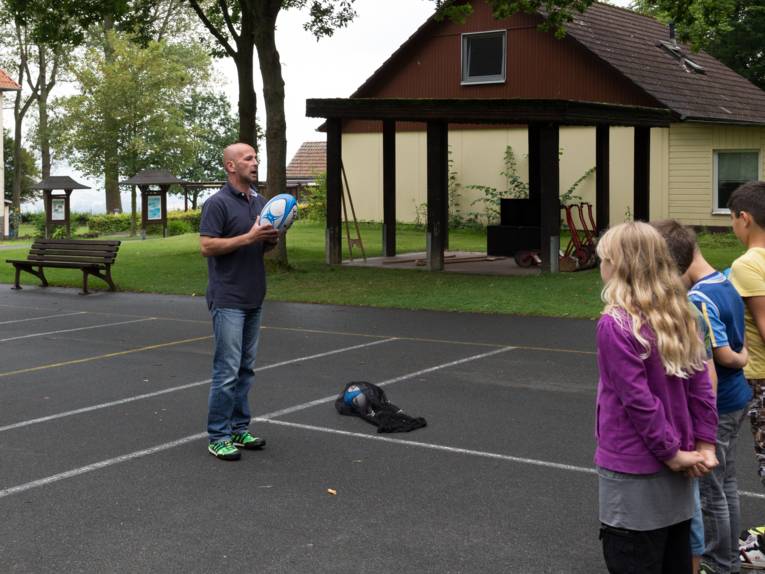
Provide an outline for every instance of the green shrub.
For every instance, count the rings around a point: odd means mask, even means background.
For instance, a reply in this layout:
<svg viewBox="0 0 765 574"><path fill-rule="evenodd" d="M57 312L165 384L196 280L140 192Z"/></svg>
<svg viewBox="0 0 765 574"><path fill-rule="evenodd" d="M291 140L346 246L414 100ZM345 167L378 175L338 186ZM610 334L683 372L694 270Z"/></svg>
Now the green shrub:
<svg viewBox="0 0 765 574"><path fill-rule="evenodd" d="M186 212L182 211L172 211L168 213L168 231L170 235L177 235L174 233L170 233L170 226L172 222L181 222L187 225L187 230L182 232L183 233L198 232L200 223L201 213L201 209L191 210Z"/></svg>
<svg viewBox="0 0 765 574"><path fill-rule="evenodd" d="M327 187L326 176L325 171L315 176L315 185L303 189L302 194L301 202L298 209L298 218L313 221L324 221L326 217Z"/></svg>
<svg viewBox="0 0 765 574"><path fill-rule="evenodd" d="M186 221L180 218L168 218L167 226L167 230L168 236L172 236L181 235L192 232L193 230L190 224Z"/></svg>
<svg viewBox="0 0 765 574"><path fill-rule="evenodd" d="M122 213L120 214L114 214L94 215L90 216L88 223L90 232L94 232L100 235L106 235L130 230L130 213Z"/></svg>

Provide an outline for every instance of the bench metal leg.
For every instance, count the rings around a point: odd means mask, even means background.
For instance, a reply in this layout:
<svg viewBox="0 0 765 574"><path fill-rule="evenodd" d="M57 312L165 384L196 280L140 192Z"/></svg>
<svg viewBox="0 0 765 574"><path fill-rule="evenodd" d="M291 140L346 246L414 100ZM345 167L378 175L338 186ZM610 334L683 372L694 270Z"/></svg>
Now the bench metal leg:
<svg viewBox="0 0 765 574"><path fill-rule="evenodd" d="M20 275L21 269L18 265L14 265L15 269L15 280L14 285L11 289L17 290L21 290L22 288L20 285Z"/></svg>
<svg viewBox="0 0 765 574"><path fill-rule="evenodd" d="M37 266L37 271L30 265L26 265L14 264L15 269L16 269L14 285L13 289L23 289L20 285L20 275L21 271L27 272L37 277L41 280L41 287L47 287L48 283L41 266Z"/></svg>
<svg viewBox="0 0 765 574"><path fill-rule="evenodd" d="M88 289L88 270L84 268L82 269L83 277L83 288L80 294L85 295L89 294Z"/></svg>

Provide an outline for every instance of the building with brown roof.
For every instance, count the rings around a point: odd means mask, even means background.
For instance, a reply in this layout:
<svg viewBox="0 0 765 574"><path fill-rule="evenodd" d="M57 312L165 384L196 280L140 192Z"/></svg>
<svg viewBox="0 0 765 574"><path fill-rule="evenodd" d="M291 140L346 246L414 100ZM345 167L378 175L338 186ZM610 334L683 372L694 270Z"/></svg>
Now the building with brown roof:
<svg viewBox="0 0 765 574"><path fill-rule="evenodd" d="M4 94L5 91L18 91L22 87L10 77L4 70L0 69L0 134L3 134L3 119L2 114ZM11 207L11 202L5 200L0 203L0 239L7 238L9 233L9 219ZM3 138L0 138L0 164L4 165L4 159ZM4 171L0 169L0 189L4 189Z"/></svg>
<svg viewBox="0 0 765 574"><path fill-rule="evenodd" d="M360 106L377 101L378 108L403 99L424 108L444 102L465 102L466 109L475 102L484 102L484 110L522 101L608 104L633 109L665 110L671 119L664 125L656 122L645 135L648 153L644 173L634 168L639 133L633 122L605 124L610 169L603 170L611 191L606 204L601 200L599 223L617 223L636 214L652 219L672 217L689 224L717 227L729 225L727 198L740 182L762 178L765 171L765 93L711 56L675 42L668 28L654 19L623 8L597 2L567 26L567 37L559 40L537 28L544 16L520 13L503 20L494 19L486 2L473 1L474 13L463 24L430 18L344 102L358 100ZM529 139L526 122L469 124L464 113L459 122L448 120L448 144L452 170L461 186L460 208L463 215L478 209L472 204L483 196L470 184L506 190L503 159L507 145L513 146L520 175L527 180ZM349 112L342 119L342 156L359 219L383 219L383 122ZM405 113L395 118L395 219L412 222L419 208L427 202L426 121L411 122ZM585 171L596 165L597 122L560 122L560 193L564 193ZM583 180L575 193L597 205L596 173ZM649 199L645 210L635 204L637 180L648 177Z"/></svg>
<svg viewBox="0 0 765 574"><path fill-rule="evenodd" d="M318 175L326 171L326 141L310 141L302 143L300 147L291 160L286 169L287 184L288 192L295 196L300 202L304 189L314 185Z"/></svg>

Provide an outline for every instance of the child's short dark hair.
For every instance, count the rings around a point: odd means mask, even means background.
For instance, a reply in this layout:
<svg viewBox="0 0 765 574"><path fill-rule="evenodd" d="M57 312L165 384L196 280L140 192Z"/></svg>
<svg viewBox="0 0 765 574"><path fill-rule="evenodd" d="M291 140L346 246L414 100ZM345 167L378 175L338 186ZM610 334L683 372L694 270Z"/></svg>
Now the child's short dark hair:
<svg viewBox="0 0 765 574"><path fill-rule="evenodd" d="M761 181L750 181L739 186L731 195L728 201L727 205L730 210L737 218L741 212L746 212L750 214L758 226L765 229L765 182Z"/></svg>
<svg viewBox="0 0 765 574"><path fill-rule="evenodd" d="M680 275L684 274L691 265L696 247L696 236L694 231L690 228L673 219L668 219L650 223L652 226L657 229L664 239L668 246L670 253L676 264Z"/></svg>

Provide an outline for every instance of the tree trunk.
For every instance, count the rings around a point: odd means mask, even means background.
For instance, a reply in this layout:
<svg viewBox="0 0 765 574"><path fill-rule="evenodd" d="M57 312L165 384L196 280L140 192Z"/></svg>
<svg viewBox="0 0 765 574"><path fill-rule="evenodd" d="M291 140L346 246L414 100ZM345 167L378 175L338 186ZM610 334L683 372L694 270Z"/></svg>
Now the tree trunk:
<svg viewBox="0 0 765 574"><path fill-rule="evenodd" d="M25 115L31 105L39 95L39 83L33 86L32 92L24 101L23 88L26 78L31 85L28 68L29 43L26 39L25 31L17 23L16 32L19 52L18 75L18 84L22 86L22 90L17 91L14 106L14 145L13 154L15 167L14 171L12 189L12 202L14 217L11 227L15 236L18 236L21 211L21 190L23 173L21 169L22 133L22 124Z"/></svg>
<svg viewBox="0 0 765 574"><path fill-rule="evenodd" d="M241 34L237 42L237 54L234 59L237 70L239 97L238 103L239 123L239 141L249 144L257 150L258 146L256 128L256 121L257 99L254 86L254 61L253 56L254 46L253 23L250 18L242 18Z"/></svg>
<svg viewBox="0 0 765 574"><path fill-rule="evenodd" d="M258 2L252 7L254 15L254 35L264 89L264 99L266 111L266 143L268 163L266 197L270 198L286 190L286 123L284 107L284 86L279 55L275 41L276 20L281 8L281 0L267 0ZM286 236L280 241L275 258L279 265L287 266Z"/></svg>
<svg viewBox="0 0 765 574"><path fill-rule="evenodd" d="M42 178L45 179L50 176L51 168L50 134L48 127L48 97L56 78L52 76L49 84L48 79L48 69L47 48L39 45L39 81L40 89L38 103L39 120L38 125L38 133L41 156L41 170Z"/></svg>
<svg viewBox="0 0 765 574"><path fill-rule="evenodd" d="M104 180L106 211L107 214L114 213L122 213L122 208L119 184L119 162L116 147L106 150L104 158ZM114 57L109 35L114 28L114 23L111 15L105 15L103 22L104 43L103 47L104 51L105 61L108 63L112 62ZM104 119L104 129L106 133L116 133L116 121L111 116L107 115Z"/></svg>

